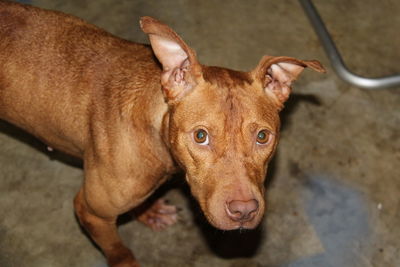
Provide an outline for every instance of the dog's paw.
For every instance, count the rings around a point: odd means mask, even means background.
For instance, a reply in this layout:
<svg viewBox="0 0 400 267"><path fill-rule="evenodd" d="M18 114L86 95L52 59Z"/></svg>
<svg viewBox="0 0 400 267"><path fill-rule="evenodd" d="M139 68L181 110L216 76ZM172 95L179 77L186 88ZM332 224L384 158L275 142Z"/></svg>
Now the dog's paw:
<svg viewBox="0 0 400 267"><path fill-rule="evenodd" d="M178 219L178 213L177 215L178 209L174 206L169 204L163 199L159 199L156 201L144 211L137 216L137 219L155 231L159 231L164 229L167 227L176 223Z"/></svg>

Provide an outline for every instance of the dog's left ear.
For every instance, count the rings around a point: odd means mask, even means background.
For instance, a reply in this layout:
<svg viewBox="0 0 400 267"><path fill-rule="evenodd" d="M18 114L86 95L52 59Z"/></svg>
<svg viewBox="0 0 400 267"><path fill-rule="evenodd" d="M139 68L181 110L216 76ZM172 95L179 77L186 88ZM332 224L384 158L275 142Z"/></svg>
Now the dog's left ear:
<svg viewBox="0 0 400 267"><path fill-rule="evenodd" d="M140 24L142 29L149 37L151 45L155 54L162 66L163 70L161 77L161 84L163 88L163 91L168 101L172 103L179 100L196 86L198 77L201 77L201 66L198 62L195 51L186 44L175 31L165 24L151 17L142 17L140 20Z"/></svg>
<svg viewBox="0 0 400 267"><path fill-rule="evenodd" d="M264 91L275 99L280 108L282 108L284 103L289 97L291 90L291 85L306 67L309 67L315 71L325 73L326 71L322 65L317 60L300 60L289 57L280 57L264 56L256 68L252 72L255 78L260 81L263 87Z"/></svg>

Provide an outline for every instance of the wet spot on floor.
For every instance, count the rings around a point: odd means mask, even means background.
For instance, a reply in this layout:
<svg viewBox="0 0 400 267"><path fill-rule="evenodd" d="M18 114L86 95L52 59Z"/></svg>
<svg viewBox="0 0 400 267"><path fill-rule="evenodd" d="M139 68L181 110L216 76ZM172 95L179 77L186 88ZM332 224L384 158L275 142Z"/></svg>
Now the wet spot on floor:
<svg viewBox="0 0 400 267"><path fill-rule="evenodd" d="M307 181L304 185L305 189L302 197L304 202L306 213L310 222L314 228L326 252L296 261L287 266L296 267L305 266L309 267L316 266L358 266L362 261L359 252L361 242L368 239L369 227L368 222L367 205L366 201L361 193L355 189L334 179L324 176L316 175L308 177Z"/></svg>

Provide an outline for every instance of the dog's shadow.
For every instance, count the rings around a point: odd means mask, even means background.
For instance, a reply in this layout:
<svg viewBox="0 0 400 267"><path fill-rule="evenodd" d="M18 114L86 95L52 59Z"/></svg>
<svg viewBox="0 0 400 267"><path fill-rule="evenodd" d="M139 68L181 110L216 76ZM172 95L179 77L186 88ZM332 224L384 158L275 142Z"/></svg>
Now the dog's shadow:
<svg viewBox="0 0 400 267"><path fill-rule="evenodd" d="M83 163L81 159L77 158L56 150L48 150L47 145L42 142L38 139L32 135L17 127L7 122L0 119L0 133L4 134L25 144L49 157L50 160L56 160L61 162L67 165L77 168L83 168Z"/></svg>
<svg viewBox="0 0 400 267"><path fill-rule="evenodd" d="M288 100L286 101L283 109L280 113L281 125L281 132L285 131L286 127L290 122L290 115L293 114L296 109L300 103L305 103L310 104L316 106L321 106L322 104L321 100L319 98L312 94L300 94L292 93Z"/></svg>

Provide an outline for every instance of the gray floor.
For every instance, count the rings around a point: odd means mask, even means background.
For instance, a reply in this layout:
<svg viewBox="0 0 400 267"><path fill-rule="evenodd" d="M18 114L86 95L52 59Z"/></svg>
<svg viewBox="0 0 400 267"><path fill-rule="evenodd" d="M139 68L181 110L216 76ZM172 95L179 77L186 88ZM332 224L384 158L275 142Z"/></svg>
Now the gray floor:
<svg viewBox="0 0 400 267"><path fill-rule="evenodd" d="M178 179L165 194L171 202L183 208L178 224L160 233L154 233L141 224L126 217L120 228L124 240L133 249L143 266L336 266L400 266L400 171L400 88L373 92L352 87L339 80L332 71L320 44L297 1L292 0L216 1L148 1L75 0L67 1L33 0L33 5L62 11L79 16L122 37L141 42L148 42L138 26L138 18L143 15L151 15L168 23L196 50L202 63L246 70L253 68L263 54L292 56L305 59L320 59L328 68L328 74L322 75L308 71L296 82L295 89L282 114L283 124L282 138L268 177L268 211L261 228L255 231L241 233L219 232L206 224L188 194L184 183ZM82 169L66 163L57 155L46 153L44 145L4 123L0 124L0 266L55 266L106 266L100 253L80 230L73 213L72 200L82 181ZM400 71L398 62L400 58L400 2L392 0L336 1L314 0L350 68L359 74L369 76L389 75Z"/></svg>

